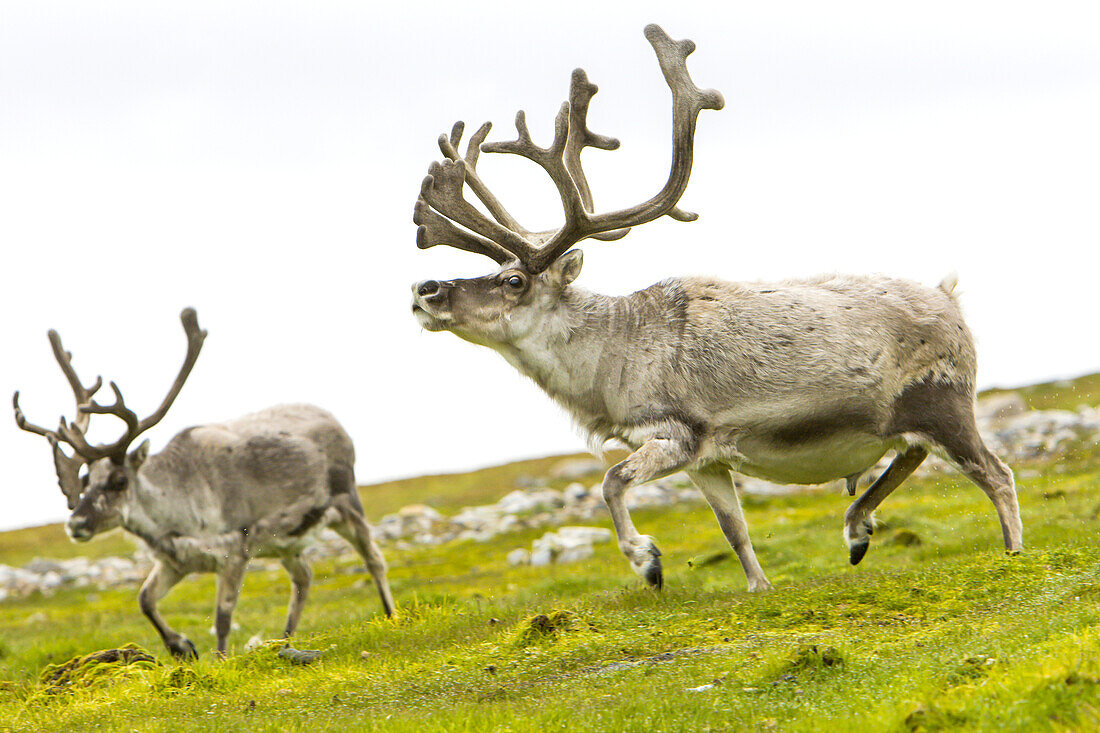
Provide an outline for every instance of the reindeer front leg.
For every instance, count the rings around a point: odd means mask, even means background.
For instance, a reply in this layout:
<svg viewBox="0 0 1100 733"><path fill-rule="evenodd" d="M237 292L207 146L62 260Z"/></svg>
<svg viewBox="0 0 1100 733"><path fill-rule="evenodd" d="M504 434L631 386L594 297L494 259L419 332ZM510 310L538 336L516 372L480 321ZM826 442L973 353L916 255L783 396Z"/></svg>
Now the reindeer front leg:
<svg viewBox="0 0 1100 733"><path fill-rule="evenodd" d="M185 574L175 570L161 561L157 561L141 587L138 598L141 609L156 629L170 653L175 657L181 659L194 659L198 656L195 645L183 635L170 628L159 614L157 603L183 578Z"/></svg>
<svg viewBox="0 0 1100 733"><path fill-rule="evenodd" d="M624 493L629 488L672 473L690 462L694 453L694 440L656 437L645 442L642 446L623 461L610 468L603 481L603 495L613 520L620 549L630 562L633 570L655 589L661 589L663 582L663 576L659 550L651 537L640 534L634 526L624 501Z"/></svg>

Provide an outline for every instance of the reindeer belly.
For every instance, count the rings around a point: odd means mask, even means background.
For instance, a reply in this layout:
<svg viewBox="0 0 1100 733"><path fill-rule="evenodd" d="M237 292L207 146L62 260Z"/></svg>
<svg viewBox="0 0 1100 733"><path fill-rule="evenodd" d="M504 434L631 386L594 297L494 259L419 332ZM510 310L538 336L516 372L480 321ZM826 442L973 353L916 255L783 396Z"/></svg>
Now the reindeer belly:
<svg viewBox="0 0 1100 733"><path fill-rule="evenodd" d="M786 444L748 436L738 440L730 461L735 471L773 482L787 484L819 484L861 473L875 464L892 445L871 434L851 432Z"/></svg>

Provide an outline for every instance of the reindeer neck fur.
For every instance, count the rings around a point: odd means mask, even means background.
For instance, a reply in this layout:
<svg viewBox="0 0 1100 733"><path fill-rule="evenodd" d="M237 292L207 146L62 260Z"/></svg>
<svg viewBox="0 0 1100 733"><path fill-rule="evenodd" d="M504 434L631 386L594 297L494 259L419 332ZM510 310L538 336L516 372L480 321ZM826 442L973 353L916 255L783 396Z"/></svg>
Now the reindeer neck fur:
<svg viewBox="0 0 1100 733"><path fill-rule="evenodd" d="M143 540L156 554L176 567L189 572L210 570L217 554L216 549L227 539L239 539L240 527L229 525L224 500L211 486L208 467L204 465L203 451L197 451L188 429L175 436L161 452L149 456L138 471L126 502L120 509L120 525L127 531Z"/></svg>
<svg viewBox="0 0 1100 733"><path fill-rule="evenodd" d="M669 366L685 320L684 293L678 280L667 280L626 296L606 296L568 285L554 309L546 314L540 326L524 337L496 349L519 371L533 380L551 397L565 408L594 439L621 437L624 429L638 421L638 406L632 398L652 388Z"/></svg>

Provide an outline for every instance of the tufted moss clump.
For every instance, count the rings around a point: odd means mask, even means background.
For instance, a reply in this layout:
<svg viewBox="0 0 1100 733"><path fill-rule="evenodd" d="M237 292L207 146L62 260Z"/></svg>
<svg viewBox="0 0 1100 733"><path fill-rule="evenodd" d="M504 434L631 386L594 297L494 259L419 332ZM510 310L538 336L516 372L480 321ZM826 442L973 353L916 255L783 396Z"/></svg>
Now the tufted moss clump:
<svg viewBox="0 0 1100 733"><path fill-rule="evenodd" d="M104 686L120 680L130 678L136 670L156 670L161 664L148 652L135 644L128 644L120 648L102 650L71 659L61 664L48 665L42 672L39 678L39 692L52 695L77 689Z"/></svg>
<svg viewBox="0 0 1100 733"><path fill-rule="evenodd" d="M790 656L783 666L783 673L799 675L812 674L828 670L836 670L846 665L845 655L834 646L811 644L806 644L798 647Z"/></svg>
<svg viewBox="0 0 1100 733"><path fill-rule="evenodd" d="M566 610L556 610L546 614L536 614L525 619L517 626L514 641L514 645L521 648L549 640L553 640L566 633L590 630L594 627L572 611Z"/></svg>
<svg viewBox="0 0 1100 733"><path fill-rule="evenodd" d="M902 529L897 531L890 540L891 544L904 547L917 546L924 544L920 536L911 530Z"/></svg>
<svg viewBox="0 0 1100 733"><path fill-rule="evenodd" d="M998 663L998 659L982 654L977 654L966 657L948 674L946 682L948 686L966 683L986 678Z"/></svg>

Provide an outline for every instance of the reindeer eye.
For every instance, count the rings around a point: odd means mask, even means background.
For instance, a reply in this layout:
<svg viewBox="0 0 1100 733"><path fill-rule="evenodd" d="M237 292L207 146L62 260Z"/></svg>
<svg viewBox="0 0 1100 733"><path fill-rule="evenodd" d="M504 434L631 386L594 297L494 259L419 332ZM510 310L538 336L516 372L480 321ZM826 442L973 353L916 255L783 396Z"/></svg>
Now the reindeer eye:
<svg viewBox="0 0 1100 733"><path fill-rule="evenodd" d="M511 289L518 290L523 287L524 283L523 278L518 275L512 275L505 280L505 282Z"/></svg>
<svg viewBox="0 0 1100 733"><path fill-rule="evenodd" d="M107 481L106 488L113 491L121 491L126 489L128 480L125 473L120 472L111 474Z"/></svg>

